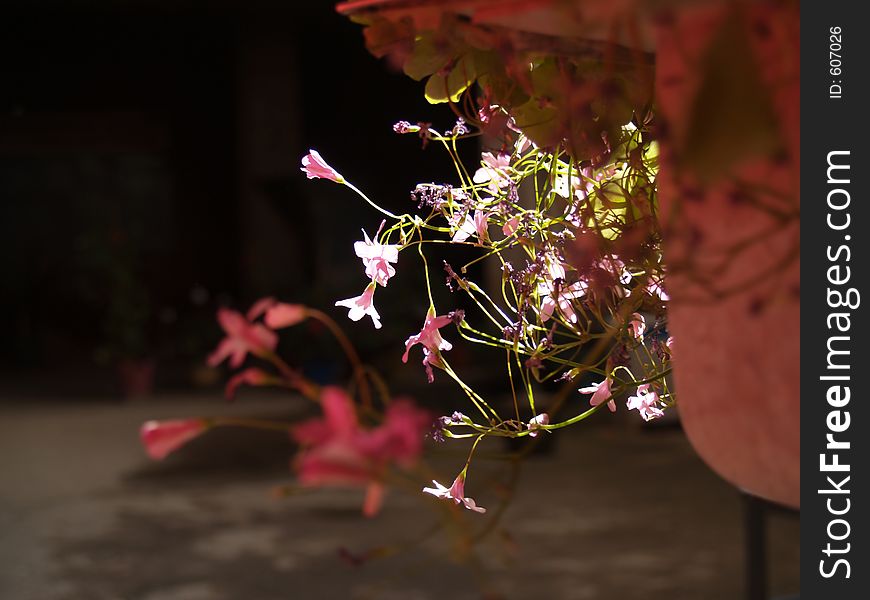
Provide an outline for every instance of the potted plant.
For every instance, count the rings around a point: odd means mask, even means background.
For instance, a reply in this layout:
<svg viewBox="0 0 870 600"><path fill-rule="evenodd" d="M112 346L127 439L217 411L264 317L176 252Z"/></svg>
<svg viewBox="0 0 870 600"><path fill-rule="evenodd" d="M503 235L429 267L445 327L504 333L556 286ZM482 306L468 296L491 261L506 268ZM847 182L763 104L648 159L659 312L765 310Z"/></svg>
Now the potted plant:
<svg viewBox="0 0 870 600"><path fill-rule="evenodd" d="M337 9L365 25L366 46L377 56L387 57L412 77L425 80L429 101L458 102L468 87L478 83L491 102L505 109L515 127L543 148L564 147L578 166L612 155L622 124L649 118L651 125L645 132L661 147L661 166L653 191L668 273L668 326L677 339L675 376L684 428L699 454L726 479L756 495L791 506L799 506L799 120L799 16L797 3L707 2L664 4L545 1L510 3L482 0L446 2L386 0L345 2ZM634 205L630 189L621 195Z"/></svg>

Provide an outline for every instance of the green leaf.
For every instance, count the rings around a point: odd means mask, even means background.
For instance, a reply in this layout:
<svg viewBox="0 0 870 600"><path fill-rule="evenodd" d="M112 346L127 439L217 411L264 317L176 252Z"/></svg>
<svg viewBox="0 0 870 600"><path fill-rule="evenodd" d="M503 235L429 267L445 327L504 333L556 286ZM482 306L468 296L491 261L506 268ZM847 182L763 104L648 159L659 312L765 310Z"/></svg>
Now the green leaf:
<svg viewBox="0 0 870 600"><path fill-rule="evenodd" d="M456 63L447 76L437 73L433 74L427 82L425 90L426 100L433 104L448 102L458 103L462 93L475 81L477 76L473 61L464 56Z"/></svg>
<svg viewBox="0 0 870 600"><path fill-rule="evenodd" d="M557 119L557 111L550 107L543 107L537 98L533 98L525 103L515 108L513 112L517 127L521 130L537 145L544 148L556 146L562 140L562 129Z"/></svg>
<svg viewBox="0 0 870 600"><path fill-rule="evenodd" d="M435 33L427 31L418 36L415 40L412 52L403 67L404 72L413 79L419 81L425 77L437 72L446 66L453 58L452 48L442 39L436 39Z"/></svg>
<svg viewBox="0 0 870 600"><path fill-rule="evenodd" d="M551 58L547 58L534 63L530 75L533 94L537 96L550 98L554 100L562 96L560 87L563 77L555 60Z"/></svg>

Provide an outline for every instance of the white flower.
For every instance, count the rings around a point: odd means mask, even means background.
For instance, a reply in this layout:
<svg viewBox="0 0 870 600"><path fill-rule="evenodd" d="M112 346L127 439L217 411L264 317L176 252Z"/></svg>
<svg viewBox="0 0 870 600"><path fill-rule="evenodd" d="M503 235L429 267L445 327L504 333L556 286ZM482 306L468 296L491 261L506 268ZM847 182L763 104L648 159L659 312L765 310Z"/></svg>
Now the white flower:
<svg viewBox="0 0 870 600"><path fill-rule="evenodd" d="M580 393L592 395L589 401L591 406L596 406L607 400L608 409L612 412L616 412L616 406L615 402L611 397L612 395L610 387L612 383L608 377L603 382L593 383L590 386L577 389Z"/></svg>
<svg viewBox="0 0 870 600"><path fill-rule="evenodd" d="M633 337L636 339L642 339L644 333L646 328L645 319L640 313L635 312L632 315L628 325Z"/></svg>
<svg viewBox="0 0 870 600"><path fill-rule="evenodd" d="M376 329L382 328L379 315L373 304L373 297L376 285L374 282L367 286L362 295L353 298L337 301L334 306L341 306L349 309L348 317L353 321L359 321L366 315L370 316Z"/></svg>
<svg viewBox="0 0 870 600"><path fill-rule="evenodd" d="M356 255L361 258L365 268L366 275L382 286L386 286L388 281L396 272L395 268L390 264L398 262L399 245L381 244L379 242L370 240L365 231L363 231L364 240L353 243Z"/></svg>
<svg viewBox="0 0 870 600"><path fill-rule="evenodd" d="M537 437L539 431L543 430L549 432L549 430L540 428L549 424L549 415L546 413L541 413L529 421L528 428L530 433L529 434L530 437Z"/></svg>
<svg viewBox="0 0 870 600"><path fill-rule="evenodd" d="M629 410L636 409L645 421L649 421L653 419L661 417L664 413L662 409L658 407L660 400L658 394L654 391L650 390L650 384L642 384L637 389L637 395L631 396L627 399L626 405Z"/></svg>
<svg viewBox="0 0 870 600"><path fill-rule="evenodd" d="M486 508L475 505L476 503L472 498L464 497L464 488L465 476L463 471L455 480L449 489L433 479L434 488L423 488L422 492L427 493L439 498L451 500L458 504L462 504L466 509L480 513L486 513Z"/></svg>

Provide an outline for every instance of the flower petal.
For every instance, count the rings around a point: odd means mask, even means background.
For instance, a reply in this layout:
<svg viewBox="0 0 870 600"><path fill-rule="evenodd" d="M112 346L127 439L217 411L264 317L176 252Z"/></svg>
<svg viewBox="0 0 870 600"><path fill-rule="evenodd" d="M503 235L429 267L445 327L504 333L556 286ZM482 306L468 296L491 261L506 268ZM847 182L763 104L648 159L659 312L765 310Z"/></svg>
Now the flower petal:
<svg viewBox="0 0 870 600"><path fill-rule="evenodd" d="M161 460L194 438L198 436L208 428L207 422L202 419L185 419L181 420L147 421L140 429L140 438L148 454L152 459Z"/></svg>

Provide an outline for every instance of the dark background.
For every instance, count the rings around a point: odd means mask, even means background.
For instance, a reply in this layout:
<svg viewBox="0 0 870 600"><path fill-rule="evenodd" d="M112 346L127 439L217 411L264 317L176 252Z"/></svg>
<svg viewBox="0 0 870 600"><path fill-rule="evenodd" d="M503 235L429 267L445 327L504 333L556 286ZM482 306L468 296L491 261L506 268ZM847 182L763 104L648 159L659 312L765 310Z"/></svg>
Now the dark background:
<svg viewBox="0 0 870 600"><path fill-rule="evenodd" d="M454 115L444 106L432 107L422 98L422 86L366 53L360 27L335 14L332 2L107 2L39 3L7 12L0 26L0 273L0 377L15 393L118 394L117 369L125 361L152 364L156 389L179 388L213 379L195 371L221 335L213 314L219 304L242 309L264 294L328 309L365 350L399 356L404 338L419 327L427 302L407 300L424 289L416 256L403 255L398 276L376 298L386 328L375 337L369 320L352 325L333 302L360 294L366 282L351 243L376 230L381 218L349 190L326 181L308 181L299 169L301 157L313 147L355 184L391 211L413 211L408 192L420 181L451 180L452 167L445 152L434 146L423 151L417 136L396 136L391 125L401 119L432 122L436 128L451 128ZM315 332L290 333L288 345L304 344L305 352L295 358L317 377L329 379L334 347Z"/></svg>

